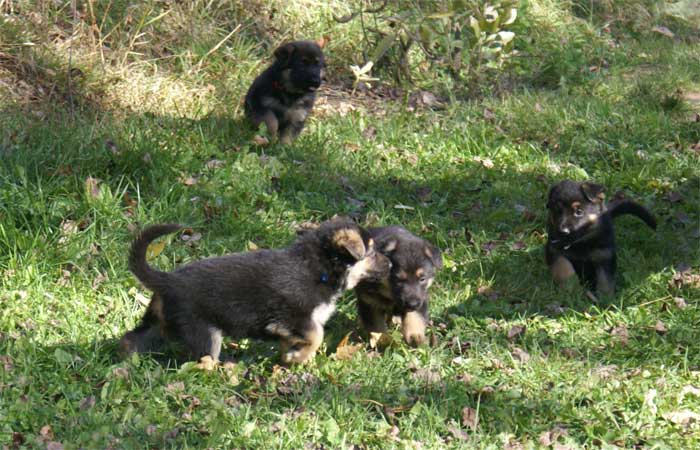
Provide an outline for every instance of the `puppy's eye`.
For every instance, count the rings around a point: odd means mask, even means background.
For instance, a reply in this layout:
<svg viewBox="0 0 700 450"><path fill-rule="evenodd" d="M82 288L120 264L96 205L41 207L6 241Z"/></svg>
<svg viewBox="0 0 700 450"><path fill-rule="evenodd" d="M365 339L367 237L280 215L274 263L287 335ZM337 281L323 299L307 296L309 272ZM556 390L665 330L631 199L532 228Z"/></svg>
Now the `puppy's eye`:
<svg viewBox="0 0 700 450"><path fill-rule="evenodd" d="M420 277L419 281L421 284L425 284L427 282L427 278L425 277Z"/></svg>
<svg viewBox="0 0 700 450"><path fill-rule="evenodd" d="M584 213L582 209L578 208L574 211L574 216L577 217L582 217Z"/></svg>

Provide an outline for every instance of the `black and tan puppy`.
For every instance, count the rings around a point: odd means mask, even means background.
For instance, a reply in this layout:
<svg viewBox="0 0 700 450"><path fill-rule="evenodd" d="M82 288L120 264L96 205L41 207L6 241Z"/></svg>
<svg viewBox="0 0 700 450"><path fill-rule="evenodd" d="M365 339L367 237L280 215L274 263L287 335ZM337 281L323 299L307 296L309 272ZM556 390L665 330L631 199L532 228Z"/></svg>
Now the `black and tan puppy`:
<svg viewBox="0 0 700 450"><path fill-rule="evenodd" d="M584 285L603 295L612 295L615 290L616 252L613 219L618 216L628 214L636 216L645 222L652 229L656 229L656 220L648 210L634 201L625 199L615 200L606 206L604 187L590 182L579 182L564 180L552 187L549 193L547 207L549 211L549 217L547 225L548 235L545 253L553 278L561 284L575 274Z"/></svg>
<svg viewBox="0 0 700 450"><path fill-rule="evenodd" d="M305 121L313 108L316 92L321 84L325 61L321 47L314 41L296 41L282 45L274 51L275 62L254 80L245 97L245 113L249 120L257 127L264 122L270 135L274 138L278 136L283 145L291 143L303 129Z"/></svg>
<svg viewBox="0 0 700 450"><path fill-rule="evenodd" d="M318 229L300 236L292 245L286 248L232 254L193 262L168 273L152 269L146 261L146 251L150 242L163 235L177 231L180 225L156 225L145 229L132 245L129 261L129 268L147 288L154 292L141 324L121 338L120 347L123 353L155 351L162 342L173 341L183 344L190 360L208 356L217 361L221 350L222 334L237 338L247 337L279 340L283 363L301 363L312 358L322 342L324 325L335 310L335 301L343 290L352 288L363 279L381 279L389 273L391 263L388 258L375 250L368 232L350 220L334 219L321 224Z"/></svg>
<svg viewBox="0 0 700 450"><path fill-rule="evenodd" d="M355 289L358 297L358 311L361 322L370 335L370 345L374 347L381 336L387 329L387 322L395 317L400 317L402 334L406 342L412 345L420 345L426 342L425 331L428 320L429 296L428 288L432 285L436 273L442 266L442 259L438 248L398 226L369 229L370 236L374 239L377 250L390 258L392 266L389 276L379 282L372 280L362 280Z"/></svg>

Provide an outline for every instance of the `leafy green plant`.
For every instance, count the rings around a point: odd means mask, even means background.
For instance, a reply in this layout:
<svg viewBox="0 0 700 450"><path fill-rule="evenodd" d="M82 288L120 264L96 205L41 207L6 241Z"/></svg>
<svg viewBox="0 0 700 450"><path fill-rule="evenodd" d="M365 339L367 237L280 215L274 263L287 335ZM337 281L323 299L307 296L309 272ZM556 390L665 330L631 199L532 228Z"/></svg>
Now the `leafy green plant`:
<svg viewBox="0 0 700 450"><path fill-rule="evenodd" d="M411 81L414 68L437 70L448 74L452 79L467 82L467 86L482 79L482 75L489 70L500 70L514 52L515 33L509 29L517 20L519 1L507 0L489 2L481 0L454 0L401 2L386 0L378 7L370 7L368 0L359 0L353 13L334 19L342 23L358 19L362 26L364 60L379 68L388 69L397 81Z"/></svg>

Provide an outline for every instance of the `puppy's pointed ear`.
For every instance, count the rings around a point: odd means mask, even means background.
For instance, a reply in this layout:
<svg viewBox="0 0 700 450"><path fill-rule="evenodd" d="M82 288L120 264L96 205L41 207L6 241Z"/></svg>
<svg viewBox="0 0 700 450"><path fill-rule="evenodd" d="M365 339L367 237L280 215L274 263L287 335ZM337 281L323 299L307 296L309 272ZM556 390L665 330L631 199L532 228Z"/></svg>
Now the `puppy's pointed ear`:
<svg viewBox="0 0 700 450"><path fill-rule="evenodd" d="M335 247L340 249L344 249L356 260L362 259L365 255L367 249L366 249L363 238L358 230L347 228L341 228L333 232L331 239L332 242Z"/></svg>
<svg viewBox="0 0 700 450"><path fill-rule="evenodd" d="M293 54L296 49L295 42L290 42L285 44L284 44L277 48L274 52L274 56L277 61L284 67L288 66L291 60Z"/></svg>
<svg viewBox="0 0 700 450"><path fill-rule="evenodd" d="M581 189L586 198L590 201L596 203L602 202L605 198L605 192L604 194L605 187L601 185L587 182L583 182L581 185Z"/></svg>
<svg viewBox="0 0 700 450"><path fill-rule="evenodd" d="M377 250L381 253L387 255L391 254L396 248L399 242L395 239L389 239L379 244L377 244Z"/></svg>
<svg viewBox="0 0 700 450"><path fill-rule="evenodd" d="M443 264L440 250L434 245L427 244L424 248L424 254L431 260L433 264L436 269L441 269Z"/></svg>

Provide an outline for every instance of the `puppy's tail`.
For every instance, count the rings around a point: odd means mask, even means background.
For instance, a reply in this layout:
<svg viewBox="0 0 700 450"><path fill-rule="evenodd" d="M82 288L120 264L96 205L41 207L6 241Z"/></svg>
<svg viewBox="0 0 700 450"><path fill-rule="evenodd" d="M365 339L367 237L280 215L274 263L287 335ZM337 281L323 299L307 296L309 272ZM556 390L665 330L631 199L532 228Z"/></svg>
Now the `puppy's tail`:
<svg viewBox="0 0 700 450"><path fill-rule="evenodd" d="M132 244L130 251L128 265L133 274L148 288L155 291L157 288L168 284L168 276L166 272L158 271L149 266L146 259L146 255L149 244L154 240L161 236L172 233L182 228L180 224L161 224L148 227L144 229Z"/></svg>
<svg viewBox="0 0 700 450"><path fill-rule="evenodd" d="M651 228L655 230L657 226L656 218L643 206L631 200L624 199L615 202L611 202L608 206L608 210L612 218L627 214L636 216L642 220Z"/></svg>

